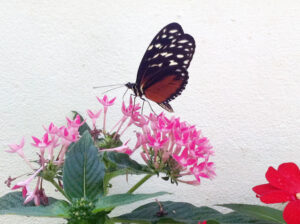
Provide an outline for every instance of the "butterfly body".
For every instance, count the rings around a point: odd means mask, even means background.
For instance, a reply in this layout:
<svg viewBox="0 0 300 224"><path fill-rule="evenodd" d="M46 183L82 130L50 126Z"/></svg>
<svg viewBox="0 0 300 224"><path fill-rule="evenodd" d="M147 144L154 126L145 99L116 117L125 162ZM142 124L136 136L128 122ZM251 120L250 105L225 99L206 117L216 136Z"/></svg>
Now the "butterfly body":
<svg viewBox="0 0 300 224"><path fill-rule="evenodd" d="M143 96L155 102L169 112L174 112L169 102L179 96L185 88L189 77L187 69L193 56L195 48L195 42L192 36L184 33L181 27L178 23L171 23L163 28L154 38L148 47L141 62L138 70L136 82L134 83L127 83L125 86L133 91L135 96L143 97Z"/></svg>

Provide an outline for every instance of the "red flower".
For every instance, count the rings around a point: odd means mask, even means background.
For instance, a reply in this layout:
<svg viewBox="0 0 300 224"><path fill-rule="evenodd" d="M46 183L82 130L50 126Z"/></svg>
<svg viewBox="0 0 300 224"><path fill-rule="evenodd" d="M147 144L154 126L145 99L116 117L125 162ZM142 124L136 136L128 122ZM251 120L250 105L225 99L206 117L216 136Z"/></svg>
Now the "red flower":
<svg viewBox="0 0 300 224"><path fill-rule="evenodd" d="M207 224L207 221L206 220L202 222L200 221L199 220L198 224Z"/></svg>
<svg viewBox="0 0 300 224"><path fill-rule="evenodd" d="M293 163L284 163L279 166L277 170L272 167L269 168L266 174L266 178L269 183L267 184L259 185L254 187L253 190L257 195L263 203L268 203L266 204L275 203L279 203L288 202L288 203L284 210L283 215L284 220L289 224L299 224L300 222L300 171L297 165Z"/></svg>

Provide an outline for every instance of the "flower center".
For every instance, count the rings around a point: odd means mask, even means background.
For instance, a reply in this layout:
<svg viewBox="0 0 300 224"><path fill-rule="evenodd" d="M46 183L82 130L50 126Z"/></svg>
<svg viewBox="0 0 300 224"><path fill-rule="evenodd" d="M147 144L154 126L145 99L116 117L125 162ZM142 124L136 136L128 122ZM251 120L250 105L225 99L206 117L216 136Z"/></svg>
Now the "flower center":
<svg viewBox="0 0 300 224"><path fill-rule="evenodd" d="M300 193L296 193L296 197L299 201L300 199Z"/></svg>

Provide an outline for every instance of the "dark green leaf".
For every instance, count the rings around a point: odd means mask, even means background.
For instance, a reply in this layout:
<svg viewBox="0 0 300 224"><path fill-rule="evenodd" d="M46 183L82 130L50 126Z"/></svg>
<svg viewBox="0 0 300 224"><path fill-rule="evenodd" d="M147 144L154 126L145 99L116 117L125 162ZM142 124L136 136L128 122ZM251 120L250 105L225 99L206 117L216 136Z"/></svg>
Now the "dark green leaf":
<svg viewBox="0 0 300 224"><path fill-rule="evenodd" d="M163 223L187 223L196 224L200 221L208 220L212 220L222 214L221 213L211 208L207 207L196 207L193 205L188 203L167 201L165 202L160 202L163 208L163 216L160 216L159 211L160 213L160 206L155 202L144 205L134 210L130 213L114 218L114 221L133 223L158 223L156 222Z"/></svg>
<svg viewBox="0 0 300 224"><path fill-rule="evenodd" d="M270 222L270 221L256 219L252 217L247 216L247 215L236 212L232 212L230 213L221 215L218 217L216 217L216 220L221 224L242 224L240 223L247 224L274 224L274 222Z"/></svg>
<svg viewBox="0 0 300 224"><path fill-rule="evenodd" d="M100 158L104 160L106 164L107 168L107 172L111 172L120 171L120 170L124 173L135 174L139 174L152 173L152 170L150 169L146 166L138 163L134 160L131 159L128 154L115 152L101 152Z"/></svg>
<svg viewBox="0 0 300 224"><path fill-rule="evenodd" d="M64 165L63 171L63 175L64 189L67 195L72 198L86 198L92 200L94 200L98 195L103 193L103 181L105 170L104 164L99 161L98 156L98 152L97 148L93 145L93 141L88 131L86 131L82 136L79 141L74 144L68 151Z"/></svg>
<svg viewBox="0 0 300 224"><path fill-rule="evenodd" d="M162 195L167 194L166 192L156 192L158 193L146 194L117 194L103 197L99 198L95 205L97 207L92 211L95 213L108 209L108 210L114 207L125 205L136 202L137 201L143 200Z"/></svg>
<svg viewBox="0 0 300 224"><path fill-rule="evenodd" d="M224 204L219 206L229 208L241 214L243 214L256 219L261 220L268 221L274 223L285 223L283 219L282 212L282 211L268 207L264 206L253 205L241 204Z"/></svg>
<svg viewBox="0 0 300 224"><path fill-rule="evenodd" d="M78 130L81 136L82 134L83 136L83 134L86 130L90 131L91 129L86 122L84 124L80 126ZM74 119L78 114L80 117L81 122L85 121L84 120L84 119L78 112L74 111L72 111L74 115L73 118Z"/></svg>
<svg viewBox="0 0 300 224"><path fill-rule="evenodd" d="M55 198L49 198L49 205L45 206L41 205L42 206L34 206L33 202L27 203L29 204L24 205L24 199L22 196L22 192L13 192L7 194L0 198L0 214L9 214L29 216L50 217L57 217L68 218L68 211L69 205L66 201L54 199Z"/></svg>
<svg viewBox="0 0 300 224"><path fill-rule="evenodd" d="M105 195L108 191L106 190L110 180L115 177L120 175L131 174L138 174L153 173L151 169L144 165L142 165L131 159L128 154L115 152L100 152L100 161L104 161L104 162L106 166L106 170L104 180Z"/></svg>

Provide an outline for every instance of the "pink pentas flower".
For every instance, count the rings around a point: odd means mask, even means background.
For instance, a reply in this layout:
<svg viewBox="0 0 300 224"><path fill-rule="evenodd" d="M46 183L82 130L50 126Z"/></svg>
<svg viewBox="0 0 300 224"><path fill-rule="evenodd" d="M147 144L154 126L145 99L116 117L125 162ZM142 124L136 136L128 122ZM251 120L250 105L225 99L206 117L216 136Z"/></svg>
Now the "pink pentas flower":
<svg viewBox="0 0 300 224"><path fill-rule="evenodd" d="M66 116L68 127L73 127L78 129L79 127L85 123L85 120L81 122L81 119L79 115L77 114L75 118L72 120L67 117Z"/></svg>
<svg viewBox="0 0 300 224"><path fill-rule="evenodd" d="M35 191L29 191L26 193L26 197L24 201L24 204L26 204L33 200L34 200L34 204L37 206L41 205L40 204L40 202L38 194L38 189L37 187L33 190Z"/></svg>
<svg viewBox="0 0 300 224"><path fill-rule="evenodd" d="M182 152L180 156L179 156L175 154L173 156L176 161L181 165L184 167L187 166L194 164L197 160L193 158L191 158L188 154L188 148L186 147Z"/></svg>
<svg viewBox="0 0 300 224"><path fill-rule="evenodd" d="M109 100L107 96L108 95L104 95L104 97L102 99L98 97L97 98L98 101L103 105L104 109L103 124L103 132L105 135L106 131L106 117L107 111L109 106L112 106L116 98L115 96L113 99Z"/></svg>
<svg viewBox="0 0 300 224"><path fill-rule="evenodd" d="M33 169L33 168L31 164L24 154L23 149L25 144L25 140L24 137L23 137L20 144L12 144L8 145L10 149L11 150L5 150L6 152L11 153L16 153L22 158L23 158L27 165L32 169Z"/></svg>
<svg viewBox="0 0 300 224"><path fill-rule="evenodd" d="M22 188L22 193L23 197L25 197L28 191L28 187L29 185L36 176L40 173L43 168L42 166L40 169L39 169L32 175L27 179L24 181L22 181L13 186L12 189L13 190L17 189Z"/></svg>
<svg viewBox="0 0 300 224"><path fill-rule="evenodd" d="M68 145L73 142L76 142L79 138L79 134L78 130L71 127L67 127L63 126L59 128L59 136L61 137L62 141L62 145Z"/></svg>
<svg viewBox="0 0 300 224"><path fill-rule="evenodd" d="M161 132L158 132L156 135L152 136L149 134L148 137L148 142L149 146L155 148L155 149L159 149L163 147L163 145L169 140L166 138L162 138L162 136Z"/></svg>
<svg viewBox="0 0 300 224"><path fill-rule="evenodd" d="M41 177L38 177L38 182L37 180L36 186L34 190L35 191L29 191L26 193L26 197L24 201L24 204L26 204L33 200L35 205L37 206L41 205L41 202L44 205L48 205L48 198L45 194L44 189L41 187L40 186Z"/></svg>
<svg viewBox="0 0 300 224"><path fill-rule="evenodd" d="M6 152L11 153L17 153L22 157L24 157L23 149L25 142L25 138L23 137L20 144L10 144L8 145L10 149L9 150L5 150Z"/></svg>
<svg viewBox="0 0 300 224"><path fill-rule="evenodd" d="M105 107L107 107L112 106L114 102L116 99L116 97L112 98L114 99L109 100L107 96L108 95L104 95L104 97L102 99L98 97L97 98L100 103Z"/></svg>
<svg viewBox="0 0 300 224"><path fill-rule="evenodd" d="M134 150L138 149L139 147L147 143L148 142L146 137L144 137L146 136L142 134L137 132L136 134L137 138L137 140L136 144L134 148Z"/></svg>
<svg viewBox="0 0 300 224"><path fill-rule="evenodd" d="M94 113L90 110L88 108L87 112L88 116L92 119L93 126L95 129L96 125L96 122L98 118L99 118L102 111L103 110L99 110L99 111Z"/></svg>
<svg viewBox="0 0 300 224"><path fill-rule="evenodd" d="M122 109L121 109L123 114L128 117L132 116L132 114L138 111L141 107L140 108L139 104L135 104L135 105L133 104L132 97L130 97L130 102L128 106L126 107L125 103L123 101L122 104Z"/></svg>
<svg viewBox="0 0 300 224"><path fill-rule="evenodd" d="M200 182L200 177L209 178L213 178L215 176L214 165L212 162L203 162L198 165L194 165L194 166L190 168L190 170L194 175L199 182Z"/></svg>
<svg viewBox="0 0 300 224"><path fill-rule="evenodd" d="M32 138L34 142L35 143L32 143L33 146L41 149L45 149L51 142L48 137L48 133L45 133L42 138L41 140L34 136L32 136Z"/></svg>
<svg viewBox="0 0 300 224"><path fill-rule="evenodd" d="M188 131L182 132L179 130L175 131L174 132L174 136L176 144L180 146L184 146L188 144L189 140L189 136L190 138Z"/></svg>
<svg viewBox="0 0 300 224"><path fill-rule="evenodd" d="M48 128L44 127L44 129L47 133L51 135L55 135L58 131L59 130L57 126L56 126L51 122Z"/></svg>

